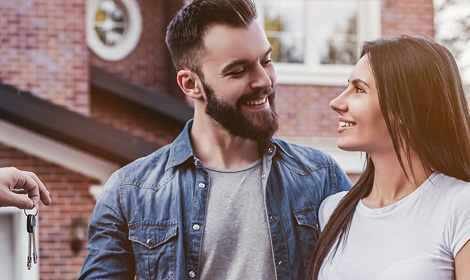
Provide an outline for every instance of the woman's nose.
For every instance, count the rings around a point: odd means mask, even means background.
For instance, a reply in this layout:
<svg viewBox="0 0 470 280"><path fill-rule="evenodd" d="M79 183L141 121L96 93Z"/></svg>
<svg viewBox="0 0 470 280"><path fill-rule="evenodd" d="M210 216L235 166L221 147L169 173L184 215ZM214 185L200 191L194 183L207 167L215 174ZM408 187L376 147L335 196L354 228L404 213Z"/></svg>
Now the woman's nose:
<svg viewBox="0 0 470 280"><path fill-rule="evenodd" d="M346 92L342 92L342 93L332 100L329 103L330 108L337 112L342 112L347 111L347 105L344 99L344 93Z"/></svg>

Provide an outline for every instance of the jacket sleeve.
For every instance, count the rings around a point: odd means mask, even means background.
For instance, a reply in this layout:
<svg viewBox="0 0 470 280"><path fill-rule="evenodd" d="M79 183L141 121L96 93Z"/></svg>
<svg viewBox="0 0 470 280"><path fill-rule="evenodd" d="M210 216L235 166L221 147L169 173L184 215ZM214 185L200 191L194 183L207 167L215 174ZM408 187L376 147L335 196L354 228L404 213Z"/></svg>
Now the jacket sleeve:
<svg viewBox="0 0 470 280"><path fill-rule="evenodd" d="M121 207L119 182L117 172L115 172L109 179L102 191L93 211L89 224L88 231L88 241L87 248L89 253L83 265L79 279L134 279L135 271L135 261L131 243L128 238L128 227Z"/></svg>
<svg viewBox="0 0 470 280"><path fill-rule="evenodd" d="M336 161L332 159L334 163L334 169L336 181L336 188L334 191L334 193L345 191L349 191L353 185L350 179L349 178Z"/></svg>

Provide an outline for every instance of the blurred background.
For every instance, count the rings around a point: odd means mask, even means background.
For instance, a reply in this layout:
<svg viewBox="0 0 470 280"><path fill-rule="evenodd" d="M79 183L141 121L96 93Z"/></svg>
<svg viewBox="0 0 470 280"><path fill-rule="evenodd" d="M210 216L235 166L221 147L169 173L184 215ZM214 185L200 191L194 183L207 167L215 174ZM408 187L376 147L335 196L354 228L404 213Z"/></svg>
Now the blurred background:
<svg viewBox="0 0 470 280"><path fill-rule="evenodd" d="M176 12L189 1L183 0L0 0L0 166L13 166L37 173L51 191L54 205L47 207L40 205L38 222L39 262L30 272L26 270L27 238L24 212L15 208L0 208L0 279L76 279L87 252L85 248L87 223L103 184L114 170L171 142L194 112L175 82L176 74L164 42L166 26ZM402 34L421 34L434 38L451 49L457 59L468 94L470 85L470 2L466 0L342 0L255 0L258 10L258 20L264 27L271 44L278 78L276 103L280 118L280 127L277 136L286 140L320 149L331 154L355 181L363 169L363 159L359 153L342 152L336 148L337 115L328 107L328 102L344 90L349 75L358 57L361 43L365 40Z"/></svg>

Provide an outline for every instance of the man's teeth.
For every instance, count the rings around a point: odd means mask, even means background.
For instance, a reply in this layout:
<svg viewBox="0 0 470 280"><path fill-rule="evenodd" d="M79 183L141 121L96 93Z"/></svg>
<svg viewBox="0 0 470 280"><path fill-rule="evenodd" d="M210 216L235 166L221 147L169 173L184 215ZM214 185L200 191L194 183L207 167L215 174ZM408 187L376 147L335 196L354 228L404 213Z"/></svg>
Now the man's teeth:
<svg viewBox="0 0 470 280"><path fill-rule="evenodd" d="M246 102L245 104L249 106L254 106L261 105L267 102L267 97L265 97L265 98L253 101Z"/></svg>
<svg viewBox="0 0 470 280"><path fill-rule="evenodd" d="M352 127L358 124L355 124L357 123L352 122L339 122L340 127Z"/></svg>

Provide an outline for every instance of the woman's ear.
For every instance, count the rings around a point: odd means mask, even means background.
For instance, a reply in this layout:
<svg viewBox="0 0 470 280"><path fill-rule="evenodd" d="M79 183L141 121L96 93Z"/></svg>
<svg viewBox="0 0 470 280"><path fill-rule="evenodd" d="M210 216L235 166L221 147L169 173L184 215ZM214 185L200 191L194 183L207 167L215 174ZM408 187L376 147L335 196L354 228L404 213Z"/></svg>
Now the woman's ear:
<svg viewBox="0 0 470 280"><path fill-rule="evenodd" d="M200 88L199 77L193 72L187 69L184 69L177 72L177 80L178 84L184 93L185 94L189 97L193 99L201 99L202 97L202 92Z"/></svg>

